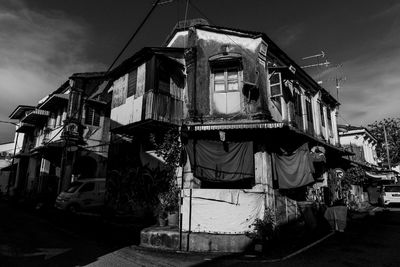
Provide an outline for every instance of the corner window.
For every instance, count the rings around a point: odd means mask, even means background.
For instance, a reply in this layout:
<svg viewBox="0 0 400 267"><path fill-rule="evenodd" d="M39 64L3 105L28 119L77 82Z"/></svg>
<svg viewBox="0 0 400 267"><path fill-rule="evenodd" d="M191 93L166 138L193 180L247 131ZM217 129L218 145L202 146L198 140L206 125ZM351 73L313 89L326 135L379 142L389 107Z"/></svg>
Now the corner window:
<svg viewBox="0 0 400 267"><path fill-rule="evenodd" d="M240 75L239 68L220 68L214 69L212 73L212 77L214 93L214 105L215 109L218 113L227 114L235 113L240 111L240 91L239 93Z"/></svg>
<svg viewBox="0 0 400 267"><path fill-rule="evenodd" d="M95 126L100 126L100 113L93 108L91 107L86 107L85 110L85 124Z"/></svg>

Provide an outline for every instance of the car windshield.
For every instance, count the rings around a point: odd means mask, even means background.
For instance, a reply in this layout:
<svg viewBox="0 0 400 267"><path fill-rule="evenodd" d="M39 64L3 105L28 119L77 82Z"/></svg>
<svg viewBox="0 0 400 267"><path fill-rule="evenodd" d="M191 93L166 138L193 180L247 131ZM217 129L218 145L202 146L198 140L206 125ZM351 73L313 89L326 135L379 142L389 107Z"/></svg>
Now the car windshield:
<svg viewBox="0 0 400 267"><path fill-rule="evenodd" d="M84 183L80 182L75 182L71 183L70 187L65 191L68 193L73 193Z"/></svg>
<svg viewBox="0 0 400 267"><path fill-rule="evenodd" d="M384 190L386 191L384 192L400 192L400 186L385 186Z"/></svg>

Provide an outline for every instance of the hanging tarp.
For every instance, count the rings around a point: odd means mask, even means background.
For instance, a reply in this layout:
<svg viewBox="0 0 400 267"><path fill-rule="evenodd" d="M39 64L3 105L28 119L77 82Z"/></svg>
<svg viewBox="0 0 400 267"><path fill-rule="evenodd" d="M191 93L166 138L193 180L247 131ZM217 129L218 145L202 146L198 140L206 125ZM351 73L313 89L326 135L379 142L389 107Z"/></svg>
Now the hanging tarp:
<svg viewBox="0 0 400 267"><path fill-rule="evenodd" d="M253 224L257 218L262 218L264 214L265 204L265 193L247 192L243 190L213 189L192 189L192 196L190 202L190 189L184 189L183 194L184 198L182 208L182 227L183 231L200 232L226 234L243 234L253 230Z"/></svg>
<svg viewBox="0 0 400 267"><path fill-rule="evenodd" d="M312 165L310 154L307 142L297 149L290 154L286 153L278 154L273 152L274 177L278 180L279 188L282 189L287 189L296 188L307 185L314 182L313 175L312 175L314 171Z"/></svg>
<svg viewBox="0 0 400 267"><path fill-rule="evenodd" d="M198 179L213 182L232 182L250 178L254 178L254 167L253 142L243 142L239 143L203 140L189 140L186 146L194 176Z"/></svg>

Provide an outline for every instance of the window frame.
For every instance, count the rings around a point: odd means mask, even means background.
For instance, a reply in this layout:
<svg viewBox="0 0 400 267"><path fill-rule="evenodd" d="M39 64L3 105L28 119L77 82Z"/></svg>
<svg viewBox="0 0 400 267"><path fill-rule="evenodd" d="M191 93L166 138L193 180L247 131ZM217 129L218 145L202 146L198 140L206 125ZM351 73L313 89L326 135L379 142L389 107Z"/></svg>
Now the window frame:
<svg viewBox="0 0 400 267"><path fill-rule="evenodd" d="M224 93L235 92L239 92L240 84L241 81L240 76L240 70L239 66L227 66L223 67L218 67L212 68L211 72L213 76L213 93ZM229 82L236 80L237 88L238 89L233 90L229 90ZM216 84L224 84L224 90L218 91L215 90L216 86ZM224 74L224 78L220 81L216 79L216 73L222 73ZM236 78L234 79L229 79L229 75L228 73L233 71L236 72Z"/></svg>
<svg viewBox="0 0 400 267"><path fill-rule="evenodd" d="M326 123L324 115L324 106L322 102L320 102L319 105L319 111L321 119L321 125L322 127L326 127Z"/></svg>
<svg viewBox="0 0 400 267"><path fill-rule="evenodd" d="M100 127L101 121L101 116L100 112L99 112L94 108L89 106L85 106L85 113L84 124L96 127ZM92 111L91 119L89 121L88 116L88 112L89 112ZM98 125L94 122L98 121ZM96 118L96 114L98 118L98 120Z"/></svg>
<svg viewBox="0 0 400 267"><path fill-rule="evenodd" d="M241 63L236 61L234 62L226 62L216 65L215 63L210 66L210 104L212 108L212 112L223 115L237 114L237 113L241 112L243 103L242 95L241 91L243 86L243 71ZM225 90L216 91L216 84L223 84ZM216 80L217 73L223 73L223 79ZM229 84L235 84L235 90L229 90ZM234 78L229 78L229 73L232 72L236 74ZM224 98L224 106L222 106L220 101L219 103L220 98ZM234 99L228 99L229 95L234 95Z"/></svg>
<svg viewBox="0 0 400 267"><path fill-rule="evenodd" d="M314 130L314 121L312 105L312 101L310 97L306 97L305 101L306 107L306 114L307 124L308 130Z"/></svg>

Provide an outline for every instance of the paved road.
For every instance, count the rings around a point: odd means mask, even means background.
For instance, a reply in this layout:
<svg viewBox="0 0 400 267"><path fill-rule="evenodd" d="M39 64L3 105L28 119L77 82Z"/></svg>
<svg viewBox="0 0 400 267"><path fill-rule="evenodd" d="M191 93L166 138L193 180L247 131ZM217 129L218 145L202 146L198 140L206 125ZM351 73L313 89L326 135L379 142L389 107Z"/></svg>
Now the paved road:
<svg viewBox="0 0 400 267"><path fill-rule="evenodd" d="M39 216L34 213L0 204L0 211L2 215L0 219L0 266L82 266L86 265L97 266L258 266L394 266L400 266L400 211L396 209L378 212L373 216L351 220L346 231L334 235L303 253L281 262L270 262L264 258L248 258L243 255L228 255L222 256L206 254L181 254L152 251L129 245L134 245L138 243L139 228L135 229L128 228L117 231L95 219L79 217L69 218L55 213L45 216Z"/></svg>
<svg viewBox="0 0 400 267"><path fill-rule="evenodd" d="M140 229L133 227L115 227L109 224L105 224L100 217L78 216L71 216L54 210L44 214L40 214L32 210L26 210L19 207L12 207L4 203L0 203L0 266L83 266L96 261L98 257L102 256L125 246L138 243Z"/></svg>
<svg viewBox="0 0 400 267"><path fill-rule="evenodd" d="M270 263L257 259L253 261L245 261L239 258L235 259L230 259L226 257L222 257L198 266L260 266L261 264L269 266L291 266L295 267L304 266L378 266L400 266L400 213L397 208L379 212L374 215L363 218L349 221L347 230L343 233L337 233L319 244L300 254L282 262Z"/></svg>

